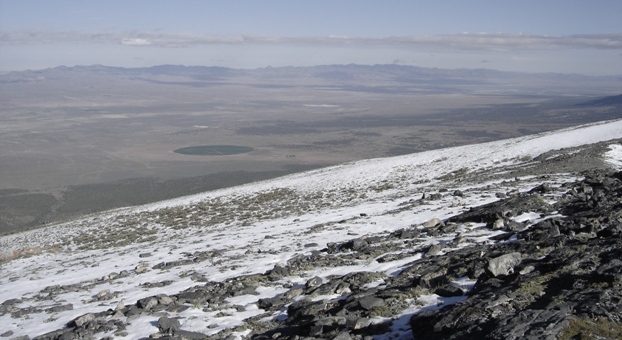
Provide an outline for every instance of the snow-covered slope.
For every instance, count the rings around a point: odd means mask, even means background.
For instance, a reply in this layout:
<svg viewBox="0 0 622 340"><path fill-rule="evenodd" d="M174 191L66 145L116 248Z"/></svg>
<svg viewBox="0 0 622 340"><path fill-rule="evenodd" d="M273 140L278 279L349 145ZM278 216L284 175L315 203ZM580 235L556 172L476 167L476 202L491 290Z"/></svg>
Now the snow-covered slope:
<svg viewBox="0 0 622 340"><path fill-rule="evenodd" d="M78 316L118 308L118 303L132 304L140 299L159 294L174 294L205 281L220 281L246 274L263 273L296 256L325 248L330 243L346 241L365 235L384 234L437 218L442 220L471 207L497 200L497 195L532 189L537 175L550 174L545 180L557 186L573 178L552 169L529 173L529 169L559 157L560 153L535 161L538 156L553 150L575 147L622 138L622 121L617 120L508 140L431 151L397 157L359 161L256 183L134 207L130 207L97 214L73 221L0 238L0 249L5 260L0 269L0 334L37 336L63 327ZM263 315L268 318L284 311L268 315L256 305L259 298L272 297L317 276L323 278L352 271L374 271L390 275L422 255L417 253L392 261L363 260L343 266L317 267L258 287L255 293L228 298L225 306L195 306L175 314L180 320L183 329L210 335L242 325L245 319ZM158 332L158 315L142 314L128 319L122 316L126 325L124 332L112 331L97 336L121 336L131 339L145 337ZM477 225L461 226L461 233L479 242L487 242L496 232ZM412 302L407 312L444 302L434 294ZM611 142L610 152L603 153L612 166L621 166L622 150L619 145ZM437 244L443 236L419 240L421 244ZM407 334L407 326L396 324L393 330L396 334ZM250 330L236 328L233 336L242 336ZM429 198L422 204L413 204L424 195ZM524 215L522 219L537 220L537 216Z"/></svg>

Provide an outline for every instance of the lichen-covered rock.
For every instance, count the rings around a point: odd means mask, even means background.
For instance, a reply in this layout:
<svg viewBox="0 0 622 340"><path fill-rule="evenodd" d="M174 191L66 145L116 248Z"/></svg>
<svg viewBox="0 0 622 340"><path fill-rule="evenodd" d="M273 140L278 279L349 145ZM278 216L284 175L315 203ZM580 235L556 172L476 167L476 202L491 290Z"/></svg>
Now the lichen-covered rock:
<svg viewBox="0 0 622 340"><path fill-rule="evenodd" d="M521 253L517 252L513 252L497 257L493 258L488 261L487 271L494 277L501 275L508 275L514 273L514 267L520 263L522 259Z"/></svg>

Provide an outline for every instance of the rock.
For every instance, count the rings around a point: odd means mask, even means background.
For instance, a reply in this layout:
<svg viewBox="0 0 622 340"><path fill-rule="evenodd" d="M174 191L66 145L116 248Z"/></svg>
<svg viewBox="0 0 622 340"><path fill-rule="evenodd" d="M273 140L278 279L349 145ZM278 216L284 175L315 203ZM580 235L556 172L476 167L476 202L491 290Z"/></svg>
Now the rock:
<svg viewBox="0 0 622 340"><path fill-rule="evenodd" d="M514 267L520 263L522 259L521 253L517 252L513 252L489 260L487 268L487 271L494 277L501 275L508 275L514 273Z"/></svg>
<svg viewBox="0 0 622 340"><path fill-rule="evenodd" d="M464 223L469 222L493 224L499 218L515 216L528 212L533 212L546 213L552 211L553 207L542 199L540 195L536 194L520 194L509 198L472 208L468 211L449 218L450 222Z"/></svg>
<svg viewBox="0 0 622 340"><path fill-rule="evenodd" d="M344 331L345 332L341 332L335 336L332 340L352 340L352 338L349 333Z"/></svg>
<svg viewBox="0 0 622 340"><path fill-rule="evenodd" d="M358 330L363 329L371 325L373 321L371 319L367 318L350 318L347 322L347 327L353 330Z"/></svg>
<svg viewBox="0 0 622 340"><path fill-rule="evenodd" d="M180 329L181 325L178 319L172 318L170 318L166 316L163 316L158 319L157 326L161 333L166 334L171 334L171 335Z"/></svg>
<svg viewBox="0 0 622 340"><path fill-rule="evenodd" d="M542 193L546 193L551 192L552 189L550 185L546 183L544 183L535 187L528 192Z"/></svg>
<svg viewBox="0 0 622 340"><path fill-rule="evenodd" d="M73 310L73 304L65 304L67 305L63 305L55 306L45 309L45 312L48 313L58 313L63 311L72 310Z"/></svg>
<svg viewBox="0 0 622 340"><path fill-rule="evenodd" d="M425 255L428 256L433 256L438 254L442 251L443 247L443 246L439 244L434 244L436 245L432 245L426 252Z"/></svg>
<svg viewBox="0 0 622 340"><path fill-rule="evenodd" d="M12 306L17 304L22 303L22 300L14 298L13 299L9 299L3 302L2 305L5 306Z"/></svg>
<svg viewBox="0 0 622 340"><path fill-rule="evenodd" d="M160 294L158 295L157 296L158 304L163 305L169 305L174 303L174 301L172 298L165 294Z"/></svg>
<svg viewBox="0 0 622 340"><path fill-rule="evenodd" d="M98 292L95 297L98 300L104 300L108 298L111 298L110 294L110 290L104 290L99 292Z"/></svg>
<svg viewBox="0 0 622 340"><path fill-rule="evenodd" d="M500 219L495 220L490 227L494 230L498 229L502 229L505 227L505 223L503 219L502 218L498 218Z"/></svg>
<svg viewBox="0 0 622 340"><path fill-rule="evenodd" d="M442 226L444 227L445 225L443 221L437 218L433 218L429 220L422 225L425 228L431 228L435 227Z"/></svg>
<svg viewBox="0 0 622 340"><path fill-rule="evenodd" d="M207 292L198 290L199 291L194 291L190 290L192 291L185 291L180 293L176 296L178 303L201 304L205 302L207 298Z"/></svg>
<svg viewBox="0 0 622 340"><path fill-rule="evenodd" d="M411 239L416 237L420 234L419 233L417 230L411 229L401 229L403 230L399 230L394 233L399 239Z"/></svg>
<svg viewBox="0 0 622 340"><path fill-rule="evenodd" d="M316 276L308 280L305 284L305 290L310 291L318 287L322 284L323 281L321 277Z"/></svg>
<svg viewBox="0 0 622 340"><path fill-rule="evenodd" d="M534 271L536 267L529 265L527 266L526 266L522 269L519 272L520 275L525 275L530 273Z"/></svg>
<svg viewBox="0 0 622 340"><path fill-rule="evenodd" d="M522 230L527 226L522 223L517 222L513 220L505 220L504 223L504 227L506 231L515 232L517 232Z"/></svg>
<svg viewBox="0 0 622 340"><path fill-rule="evenodd" d="M434 290L434 293L440 296L445 297L449 297L460 296L464 295L464 294L463 290L455 286L450 284L446 284Z"/></svg>
<svg viewBox="0 0 622 340"><path fill-rule="evenodd" d="M117 304L115 310L116 311L120 311L124 309L125 307L125 299L121 299Z"/></svg>
<svg viewBox="0 0 622 340"><path fill-rule="evenodd" d="M376 308L384 306L385 304L384 300L373 296L367 296L360 298L358 301L359 306L363 309L368 311L373 309Z"/></svg>
<svg viewBox="0 0 622 340"><path fill-rule="evenodd" d="M362 239L354 239L352 245L352 249L355 251L359 251L367 247L368 246L368 242Z"/></svg>
<svg viewBox="0 0 622 340"><path fill-rule="evenodd" d="M268 271L267 275L270 280L273 281L279 280L281 278L290 275L289 271L285 264L281 263L276 263L272 270Z"/></svg>
<svg viewBox="0 0 622 340"><path fill-rule="evenodd" d="M95 315L92 313L88 313L78 317L71 321L77 327L81 327L85 324L91 321L95 320Z"/></svg>
<svg viewBox="0 0 622 340"><path fill-rule="evenodd" d="M442 198L442 194L440 193L432 193L434 194L427 193L423 193L421 197L421 200L439 200Z"/></svg>
<svg viewBox="0 0 622 340"><path fill-rule="evenodd" d="M299 288L293 288L283 294L284 298L290 300L300 295L304 292L303 289Z"/></svg>
<svg viewBox="0 0 622 340"><path fill-rule="evenodd" d="M418 281L418 285L424 288L433 289L447 282L446 269L439 266L424 268L425 272L421 275Z"/></svg>
<svg viewBox="0 0 622 340"><path fill-rule="evenodd" d="M149 271L150 268L148 264L140 264L136 266L134 270L136 274L141 274L146 272Z"/></svg>
<svg viewBox="0 0 622 340"><path fill-rule="evenodd" d="M272 310L277 310L284 306L287 302L287 300L282 296L275 296L277 297L267 298L263 298L258 300L257 305L260 309L263 309L267 311Z"/></svg>
<svg viewBox="0 0 622 340"><path fill-rule="evenodd" d="M206 335L202 333L183 330L182 329L178 329L173 331L173 336L176 338L180 338L186 340L202 340L207 338L207 335Z"/></svg>
<svg viewBox="0 0 622 340"><path fill-rule="evenodd" d="M148 297L140 300L138 300L137 305L138 307L144 309L142 310L148 311L150 310L157 305L158 305L158 298L153 296L152 297Z"/></svg>
<svg viewBox="0 0 622 340"><path fill-rule="evenodd" d="M72 339L76 338L75 334L74 333L74 329L73 327L70 329L63 329L57 330L43 334L33 338L33 340L45 340L66 339ZM26 338L29 339L28 335ZM16 338L12 338L11 340L15 339Z"/></svg>

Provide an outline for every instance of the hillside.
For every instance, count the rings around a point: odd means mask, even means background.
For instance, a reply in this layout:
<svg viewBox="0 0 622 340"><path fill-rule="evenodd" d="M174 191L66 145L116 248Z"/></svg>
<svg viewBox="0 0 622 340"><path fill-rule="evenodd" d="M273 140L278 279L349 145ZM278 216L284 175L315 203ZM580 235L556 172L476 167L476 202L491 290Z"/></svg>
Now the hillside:
<svg viewBox="0 0 622 340"><path fill-rule="evenodd" d="M592 334L613 339L621 335L618 302L620 298L620 233L618 209L621 175L613 171L622 165L622 121L617 120L507 140L435 150L389 158L370 159L141 206L129 207L87 216L77 220L0 238L3 260L0 269L0 336L11 339L138 338L154 337L175 339L226 338L316 338L361 339L370 336L383 339L434 338L538 338Z"/></svg>
<svg viewBox="0 0 622 340"><path fill-rule="evenodd" d="M577 105L581 106L615 106L622 105L622 95L619 95L615 96L609 96L602 98L590 101L583 103Z"/></svg>

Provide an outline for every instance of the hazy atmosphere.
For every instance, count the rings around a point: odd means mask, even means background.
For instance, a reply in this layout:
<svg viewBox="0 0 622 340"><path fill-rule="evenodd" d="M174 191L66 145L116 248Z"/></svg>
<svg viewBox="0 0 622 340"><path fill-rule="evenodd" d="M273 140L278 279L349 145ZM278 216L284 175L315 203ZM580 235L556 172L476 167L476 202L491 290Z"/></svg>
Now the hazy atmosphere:
<svg viewBox="0 0 622 340"><path fill-rule="evenodd" d="M0 71L8 71L65 66L100 64L109 66L142 67L163 64L175 64L247 68L336 64L394 64L444 68L486 68L507 71L577 73L591 75L622 75L622 2L613 0L593 2L572 0L536 1L408 1L246 1L14 1L0 0Z"/></svg>

